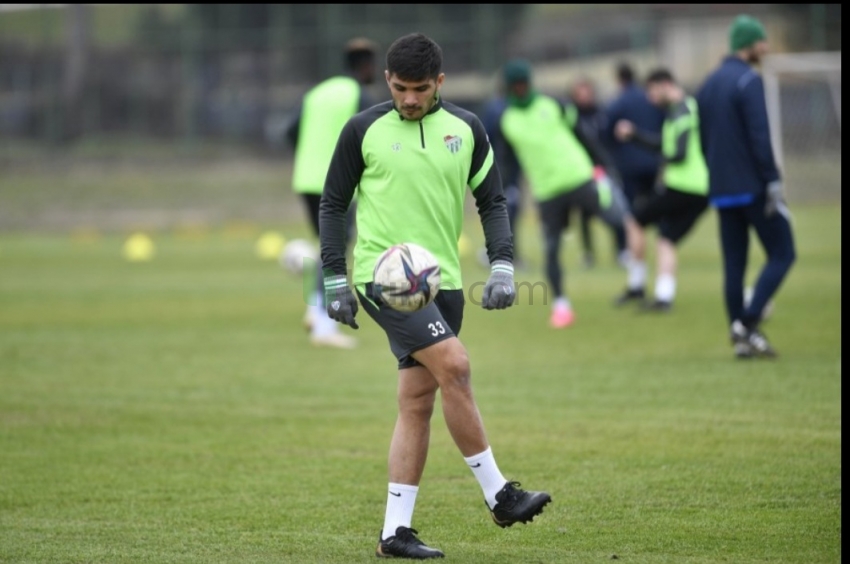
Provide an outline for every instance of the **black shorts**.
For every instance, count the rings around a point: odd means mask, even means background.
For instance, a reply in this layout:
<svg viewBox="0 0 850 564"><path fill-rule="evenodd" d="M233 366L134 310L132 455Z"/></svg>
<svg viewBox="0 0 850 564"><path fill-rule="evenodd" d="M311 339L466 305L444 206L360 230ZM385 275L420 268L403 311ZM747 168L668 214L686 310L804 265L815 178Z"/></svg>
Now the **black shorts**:
<svg viewBox="0 0 850 564"><path fill-rule="evenodd" d="M411 355L415 352L450 337L459 335L462 323L465 300L462 290L440 290L431 304L421 310L409 313L396 311L384 303L380 298L374 295L372 284L368 283L361 294L361 287L357 288L358 298L364 309L386 333L391 350L398 360L399 369L408 368L421 365Z"/></svg>
<svg viewBox="0 0 850 564"><path fill-rule="evenodd" d="M596 181L592 180L575 189L538 203L540 218L545 234L558 235L569 227L570 216L573 209L578 208L585 214L598 216L607 224L613 227L621 227L628 206L621 190L614 186L609 187L610 193L605 195L600 195L600 190Z"/></svg>
<svg viewBox="0 0 850 564"><path fill-rule="evenodd" d="M629 209L633 210L647 201L655 193L658 176L657 172L622 176L622 184L623 190Z"/></svg>
<svg viewBox="0 0 850 564"><path fill-rule="evenodd" d="M660 235L674 243L678 243L690 230L708 206L708 197L687 193L674 189L666 188L654 195L636 209L634 213L635 220L643 227L653 224L657 224Z"/></svg>

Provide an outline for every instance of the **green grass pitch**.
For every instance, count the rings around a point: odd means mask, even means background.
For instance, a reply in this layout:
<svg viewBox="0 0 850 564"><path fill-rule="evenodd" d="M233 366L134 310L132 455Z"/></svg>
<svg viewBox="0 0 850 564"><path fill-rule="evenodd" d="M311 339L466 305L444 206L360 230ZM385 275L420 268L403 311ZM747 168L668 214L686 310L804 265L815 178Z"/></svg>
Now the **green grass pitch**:
<svg viewBox="0 0 850 564"><path fill-rule="evenodd" d="M87 238L9 234L0 236L0 563L372 563L386 495L386 455L395 414L395 366L382 333L362 311L356 352L310 348L302 323L301 279L253 255L253 240L211 232L190 237L154 233L157 257L148 263L123 262L120 237ZM577 315L577 325L560 331L549 330L542 293L505 312L487 312L468 303L462 337L471 355L475 393L502 472L531 489L548 489L554 501L534 523L502 530L489 521L478 486L449 438L439 410L435 413L430 454L413 522L425 541L446 551L448 561L468 563L672 563L838 563L841 559L841 278L840 207L794 209L799 258L764 329L782 356L777 361L735 361L727 339L715 218L710 212L682 247L678 302L670 315L653 317L612 308L610 299L623 288L624 276L605 253L595 270L581 271L575 237L566 246L567 282ZM527 282L541 279L538 231L528 212L519 244L534 268L519 277ZM470 255L464 265L467 286L487 276ZM301 224L279 227L289 237L306 235ZM611 238L597 226L597 248L607 250ZM468 234L480 244L480 229L470 215ZM762 264L761 249L753 243L753 265Z"/></svg>

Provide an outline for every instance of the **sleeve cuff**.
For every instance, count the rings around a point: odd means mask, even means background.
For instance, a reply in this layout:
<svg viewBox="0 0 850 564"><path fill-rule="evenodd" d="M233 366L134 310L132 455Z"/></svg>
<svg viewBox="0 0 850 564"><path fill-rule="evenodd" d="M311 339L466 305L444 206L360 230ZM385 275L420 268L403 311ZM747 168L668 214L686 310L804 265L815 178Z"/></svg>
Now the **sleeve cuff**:
<svg viewBox="0 0 850 564"><path fill-rule="evenodd" d="M514 268L512 263L508 261L502 260L495 260L491 265L491 272L496 273L498 272L513 275L514 273Z"/></svg>

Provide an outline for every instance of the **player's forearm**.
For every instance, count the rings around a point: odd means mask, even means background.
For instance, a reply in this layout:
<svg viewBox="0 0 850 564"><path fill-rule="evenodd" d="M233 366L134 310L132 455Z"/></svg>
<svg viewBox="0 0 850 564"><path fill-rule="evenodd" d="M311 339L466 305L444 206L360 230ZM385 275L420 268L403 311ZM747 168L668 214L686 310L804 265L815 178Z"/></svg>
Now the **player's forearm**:
<svg viewBox="0 0 850 564"><path fill-rule="evenodd" d="M513 246L512 235L508 218L506 201L497 170L493 167L485 179L473 193L484 233L488 257L491 264L498 260L513 261Z"/></svg>
<svg viewBox="0 0 850 564"><path fill-rule="evenodd" d="M337 198L323 196L320 203L319 220L320 242L322 266L326 276L331 273L335 275L347 275L346 258L346 215L347 207Z"/></svg>
<svg viewBox="0 0 850 564"><path fill-rule="evenodd" d="M635 129L632 138L633 142L648 149L655 151L661 151L661 135L655 133L639 129Z"/></svg>

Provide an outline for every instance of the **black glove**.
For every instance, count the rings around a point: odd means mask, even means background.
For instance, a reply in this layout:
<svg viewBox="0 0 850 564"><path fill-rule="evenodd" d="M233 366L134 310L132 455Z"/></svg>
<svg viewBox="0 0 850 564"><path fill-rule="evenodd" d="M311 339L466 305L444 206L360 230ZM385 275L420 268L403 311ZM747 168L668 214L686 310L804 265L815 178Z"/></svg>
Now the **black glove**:
<svg viewBox="0 0 850 564"><path fill-rule="evenodd" d="M483 309L505 309L513 304L515 297L515 293L513 276L514 272L513 266L509 261L498 260L491 264L491 273L483 291L482 302Z"/></svg>
<svg viewBox="0 0 850 564"><path fill-rule="evenodd" d="M344 275L335 275L324 278L324 286L325 290L324 294L326 309L329 317L336 321L350 326L355 329L360 329L355 319L359 307L357 300Z"/></svg>

